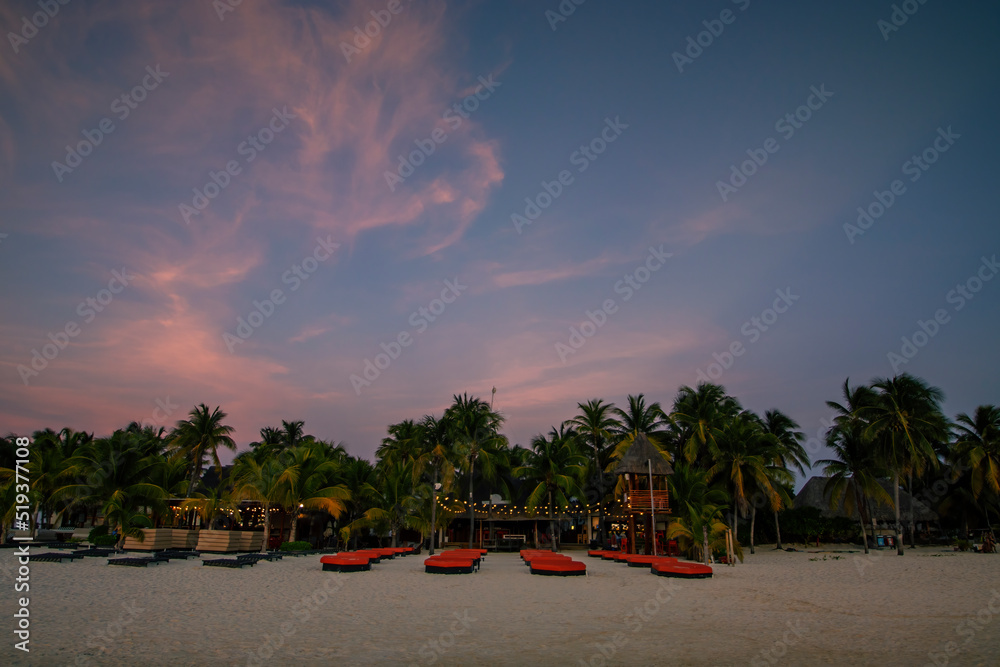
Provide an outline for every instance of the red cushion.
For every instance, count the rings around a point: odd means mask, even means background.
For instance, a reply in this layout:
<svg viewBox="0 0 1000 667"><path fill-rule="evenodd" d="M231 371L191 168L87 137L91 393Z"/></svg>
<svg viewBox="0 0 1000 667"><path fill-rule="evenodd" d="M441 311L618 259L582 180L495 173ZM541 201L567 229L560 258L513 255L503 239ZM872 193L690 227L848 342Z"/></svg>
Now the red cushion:
<svg viewBox="0 0 1000 667"><path fill-rule="evenodd" d="M324 564L333 564L337 565L350 564L366 564L370 562L371 558L365 555L360 555L356 553L345 553L321 556L320 562Z"/></svg>
<svg viewBox="0 0 1000 667"><path fill-rule="evenodd" d="M531 568L532 574L541 573L572 573L577 572L586 573L586 563L570 559L564 560L554 560L542 559L531 562Z"/></svg>
<svg viewBox="0 0 1000 667"><path fill-rule="evenodd" d="M712 568L703 564L683 562L658 562L651 564L651 572L658 575L679 577L684 578L708 578L712 576L713 572Z"/></svg>

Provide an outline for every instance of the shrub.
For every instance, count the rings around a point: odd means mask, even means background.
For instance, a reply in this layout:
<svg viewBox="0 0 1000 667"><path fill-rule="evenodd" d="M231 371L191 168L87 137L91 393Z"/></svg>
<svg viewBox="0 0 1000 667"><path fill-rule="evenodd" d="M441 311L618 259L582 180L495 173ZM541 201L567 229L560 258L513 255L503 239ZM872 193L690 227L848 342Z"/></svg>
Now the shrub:
<svg viewBox="0 0 1000 667"><path fill-rule="evenodd" d="M105 547L110 546L114 546L117 544L118 538L114 536L110 535L101 535L94 537L91 541L94 546L103 546Z"/></svg>
<svg viewBox="0 0 1000 667"><path fill-rule="evenodd" d="M280 545L279 550L282 551L301 551L311 549L311 543L304 541L296 541L294 542L286 542Z"/></svg>
<svg viewBox="0 0 1000 667"><path fill-rule="evenodd" d="M104 524L92 528L88 535L87 541L94 543L96 537L105 536L109 535L109 530L108 525Z"/></svg>
<svg viewBox="0 0 1000 667"><path fill-rule="evenodd" d="M971 544L969 540L959 539L961 540L957 540L956 545L960 552L965 552L971 548Z"/></svg>

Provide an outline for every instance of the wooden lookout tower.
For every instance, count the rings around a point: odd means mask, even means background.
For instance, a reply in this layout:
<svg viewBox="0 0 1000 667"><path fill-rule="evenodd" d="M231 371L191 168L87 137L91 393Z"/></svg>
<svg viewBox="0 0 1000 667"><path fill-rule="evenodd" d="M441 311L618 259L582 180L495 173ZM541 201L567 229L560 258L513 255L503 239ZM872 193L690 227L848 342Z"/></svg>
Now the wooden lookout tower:
<svg viewBox="0 0 1000 667"><path fill-rule="evenodd" d="M621 478L621 487L624 491L621 505L629 515L628 532L628 553L636 553L635 524L637 515L644 519L645 554L653 554L655 549L655 519L657 515L664 517L670 513L667 476L673 474L673 468L667 460L644 434L638 434L615 468L615 474Z"/></svg>

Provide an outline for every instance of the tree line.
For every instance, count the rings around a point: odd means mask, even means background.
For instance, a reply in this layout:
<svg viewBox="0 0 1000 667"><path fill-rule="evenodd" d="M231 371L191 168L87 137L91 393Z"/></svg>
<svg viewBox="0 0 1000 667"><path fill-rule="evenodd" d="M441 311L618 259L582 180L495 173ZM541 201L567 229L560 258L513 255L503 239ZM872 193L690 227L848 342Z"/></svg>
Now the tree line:
<svg viewBox="0 0 1000 667"><path fill-rule="evenodd" d="M795 477L818 465L829 478L825 486L831 502L858 519L859 539L868 549L867 527L874 503L894 507L897 550L902 555L901 487L927 502L937 513L964 527L989 526L1000 511L1000 407L984 405L951 421L942 413L942 391L907 373L857 386L844 381L841 400L827 402L837 415L825 436L833 458L810 462L799 425L779 409L753 413L716 383L681 386L668 409L639 395L629 395L621 407L598 398L578 403L576 413L524 445L512 445L503 433L505 417L484 399L458 394L442 413L390 424L372 462L349 454L344 445L305 434L303 421L283 421L280 427L264 427L249 449L238 453L226 475L221 474L220 452L237 450L225 411L200 404L168 431L134 422L104 438L67 428L34 432L29 465L29 497L39 519L32 526L49 527L70 517L100 517L119 538L140 537L144 528L191 524L191 515L200 515L203 526L244 524L241 501L259 502L268 546L271 512L280 509L292 513L289 541L295 541L299 511L328 514L342 543L353 546L370 534L396 541L404 528L430 537L467 511L472 540L476 498L495 492L548 519L555 550L558 516L583 501L600 515L597 539L605 543L606 514L621 510L622 481L611 472L639 434L645 435L674 467L668 479L672 510L666 532L691 558L704 558L704 534L710 550L722 550L727 531L747 522L750 552L754 553L758 509L772 518L779 549L781 513L791 507ZM19 499L15 481L14 435L0 439L0 521L3 538L13 524ZM908 524L911 543L915 540L912 504Z"/></svg>

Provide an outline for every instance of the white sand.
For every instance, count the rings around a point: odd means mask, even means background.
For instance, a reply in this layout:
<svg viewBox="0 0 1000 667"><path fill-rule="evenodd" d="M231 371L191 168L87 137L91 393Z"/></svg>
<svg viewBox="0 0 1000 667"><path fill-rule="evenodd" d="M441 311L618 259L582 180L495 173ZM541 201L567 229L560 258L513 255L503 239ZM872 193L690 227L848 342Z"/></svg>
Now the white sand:
<svg viewBox="0 0 1000 667"><path fill-rule="evenodd" d="M926 665L934 652L945 665L945 648L958 649L947 665L999 665L1000 657L1000 592L1000 557L922 548L897 558L894 551L877 552L868 560L861 554L787 553L764 547L737 567L716 566L712 580L679 580L653 576L648 570L586 557L585 552L568 552L588 564L588 577L533 577L516 554L489 554L480 572L470 575L423 574L423 556L399 558L379 564L370 572L343 574L322 572L318 556L291 558L239 570L204 567L195 559L141 568L109 567L105 559L31 564L31 654L13 650L13 550L0 550L3 628L0 664L77 665L414 664L707 664L861 664ZM282 639L282 622L290 634L274 651L264 643ZM248 650L268 659L251 662ZM966 623L979 612L979 626ZM312 595L311 610L301 604Z"/></svg>

